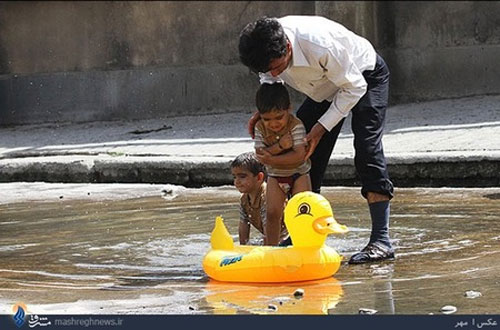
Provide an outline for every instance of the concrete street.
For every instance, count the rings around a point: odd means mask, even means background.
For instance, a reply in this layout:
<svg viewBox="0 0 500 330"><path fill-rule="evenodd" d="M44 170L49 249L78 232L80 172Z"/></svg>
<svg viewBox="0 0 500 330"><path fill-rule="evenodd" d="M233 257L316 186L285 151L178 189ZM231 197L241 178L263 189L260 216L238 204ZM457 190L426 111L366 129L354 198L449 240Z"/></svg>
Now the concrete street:
<svg viewBox="0 0 500 330"><path fill-rule="evenodd" d="M231 184L232 180L229 169L230 161L240 153L253 150L253 142L247 133L246 124L252 109L245 113L229 113L213 115L160 118L155 120L44 124L0 128L0 182L28 181L71 182L169 183L189 187L212 186ZM391 178L396 186L457 186L500 187L500 95L492 95L390 106L387 115L387 123L383 141ZM329 164L324 185L358 185L353 163L352 135L349 116L345 123Z"/></svg>

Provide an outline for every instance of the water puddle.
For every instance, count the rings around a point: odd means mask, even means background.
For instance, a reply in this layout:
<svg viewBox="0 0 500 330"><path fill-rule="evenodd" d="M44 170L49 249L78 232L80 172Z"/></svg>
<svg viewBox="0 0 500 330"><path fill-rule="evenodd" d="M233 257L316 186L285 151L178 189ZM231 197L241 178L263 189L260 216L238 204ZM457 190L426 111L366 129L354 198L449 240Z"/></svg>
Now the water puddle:
<svg viewBox="0 0 500 330"><path fill-rule="evenodd" d="M360 309L373 309L382 314L439 314L442 306L451 305L457 307L457 314L498 314L500 258L500 189L397 189L391 208L391 231L398 258L392 262L351 266L344 262L333 278L320 281L271 285L229 284L209 280L202 269L201 261L209 246L210 233L217 215L222 215L230 232L237 242L238 208L238 192L232 187L189 189L174 186L144 185L57 185L34 183L14 185L1 184L0 229L0 314L10 314L13 303L21 301L26 304L30 313L46 314L358 314ZM368 209L357 188L325 188L323 194L332 204L337 221L348 226L351 232L340 236L329 236L327 243L347 259L365 245L370 233ZM298 287L304 290L304 297L296 298L293 294ZM465 293L470 290L482 293L472 298ZM253 230L250 237L257 239L259 234Z"/></svg>

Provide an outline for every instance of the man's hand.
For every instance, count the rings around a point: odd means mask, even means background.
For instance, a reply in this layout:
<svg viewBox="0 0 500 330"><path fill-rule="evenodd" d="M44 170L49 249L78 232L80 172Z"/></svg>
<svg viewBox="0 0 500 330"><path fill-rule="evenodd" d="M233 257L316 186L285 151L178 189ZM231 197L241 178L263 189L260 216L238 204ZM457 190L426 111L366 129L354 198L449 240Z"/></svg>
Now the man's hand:
<svg viewBox="0 0 500 330"><path fill-rule="evenodd" d="M260 118L260 115L258 111L256 111L250 118L248 122L248 132L249 134L252 138L253 140L255 137L254 128L257 122Z"/></svg>
<svg viewBox="0 0 500 330"><path fill-rule="evenodd" d="M272 154L263 148L259 148L257 149L256 150L256 158L263 164L267 165L271 165L270 162L270 161L273 156Z"/></svg>
<svg viewBox="0 0 500 330"><path fill-rule="evenodd" d="M307 145L307 152L304 159L306 160L310 158L315 149L324 133L327 131L320 123L316 123L312 128L310 132L308 133L306 137Z"/></svg>

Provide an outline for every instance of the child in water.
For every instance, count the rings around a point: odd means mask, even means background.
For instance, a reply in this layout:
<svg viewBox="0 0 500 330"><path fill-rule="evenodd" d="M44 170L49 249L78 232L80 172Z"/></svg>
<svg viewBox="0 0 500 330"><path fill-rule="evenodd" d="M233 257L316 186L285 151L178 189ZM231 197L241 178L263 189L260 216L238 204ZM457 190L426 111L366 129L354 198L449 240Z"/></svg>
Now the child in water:
<svg viewBox="0 0 500 330"><path fill-rule="evenodd" d="M266 221L266 193L265 170L263 165L258 161L253 152L247 152L236 157L231 164L231 172L233 176L235 186L241 194L240 200L239 240L241 245L248 245L250 234L250 225L254 226L258 231L264 235L264 241L266 241L265 227ZM281 220L280 234L279 235L280 245L290 245L288 233L283 221Z"/></svg>
<svg viewBox="0 0 500 330"><path fill-rule="evenodd" d="M269 245L278 245L280 228L282 224L283 211L286 199L299 192L311 190L311 183L309 173L311 166L310 160L304 160L306 153L306 132L303 123L291 113L291 105L288 91L282 83L262 83L259 88L256 95L256 103L261 119L255 124L255 141L254 145L257 159L264 164L268 175L267 188L267 220L265 230L266 234L264 244Z"/></svg>

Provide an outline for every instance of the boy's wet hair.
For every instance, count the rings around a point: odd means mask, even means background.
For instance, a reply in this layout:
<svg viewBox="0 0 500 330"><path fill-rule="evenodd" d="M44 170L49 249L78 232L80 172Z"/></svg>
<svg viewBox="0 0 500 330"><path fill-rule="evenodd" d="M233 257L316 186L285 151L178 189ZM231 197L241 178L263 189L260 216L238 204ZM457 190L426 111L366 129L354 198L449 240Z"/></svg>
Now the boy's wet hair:
<svg viewBox="0 0 500 330"><path fill-rule="evenodd" d="M261 72L263 73L269 71L270 62L274 59L279 58L285 55L287 51L287 38L283 28L277 19L264 16L254 22L247 24L241 32L239 39L239 54L241 62L253 72L257 73Z"/></svg>
<svg viewBox="0 0 500 330"><path fill-rule="evenodd" d="M274 110L288 110L290 107L290 99L288 91L284 84L280 83L262 83L256 93L256 105L259 113L266 113L270 112Z"/></svg>
<svg viewBox="0 0 500 330"><path fill-rule="evenodd" d="M232 168L239 167L244 169L250 172L256 176L259 172L263 172L265 174L266 174L264 166L262 163L260 163L256 157L254 152L247 152L239 155L232 161L230 167Z"/></svg>

